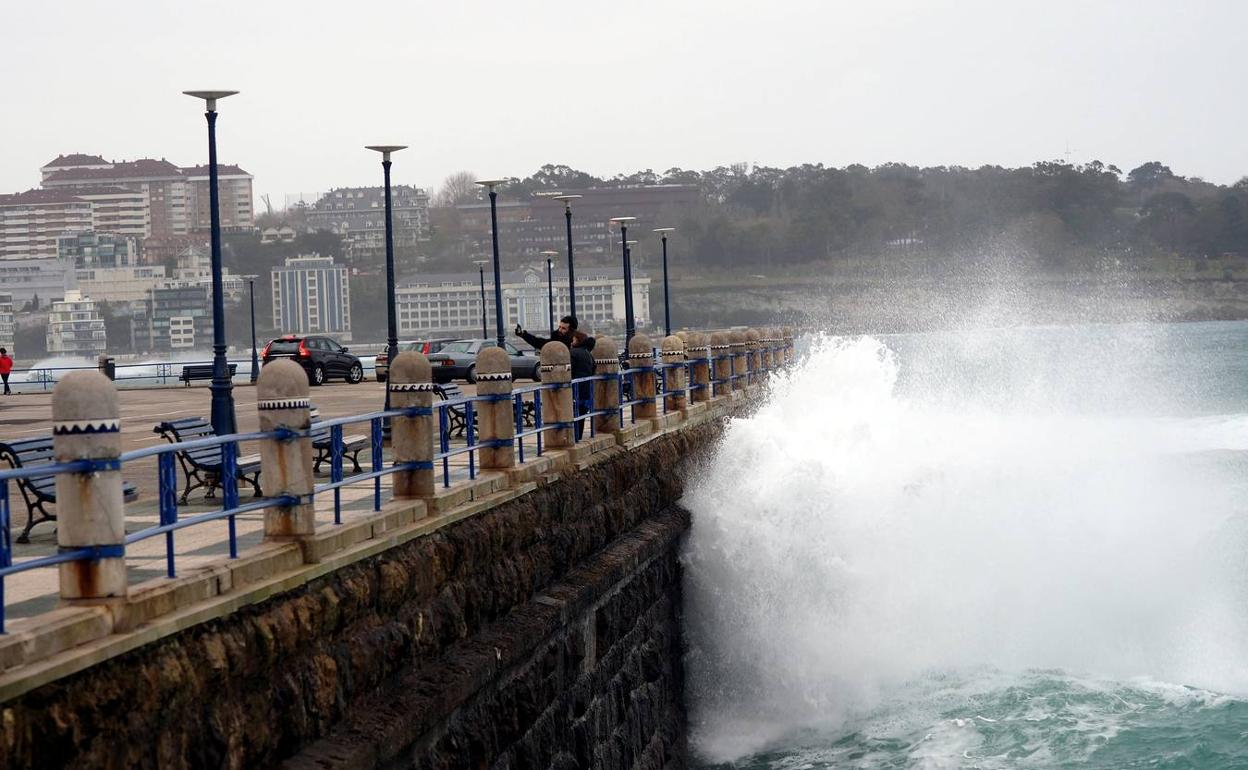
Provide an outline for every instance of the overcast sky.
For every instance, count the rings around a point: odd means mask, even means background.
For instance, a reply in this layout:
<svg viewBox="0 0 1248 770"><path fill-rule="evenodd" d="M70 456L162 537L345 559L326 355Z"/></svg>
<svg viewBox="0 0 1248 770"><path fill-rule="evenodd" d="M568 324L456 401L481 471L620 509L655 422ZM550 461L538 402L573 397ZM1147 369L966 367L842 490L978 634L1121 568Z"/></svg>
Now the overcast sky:
<svg viewBox="0 0 1248 770"><path fill-rule="evenodd" d="M599 175L676 166L703 169L744 160L767 165L876 163L1026 165L1041 159L1102 160L1127 170L1147 160L1162 160L1178 173L1224 183L1248 175L1248 102L1245 93L1248 4L1239 0L1040 2L987 1L649 0L610 3L591 0L409 0L405 2L183 2L66 0L33 3L5 1L0 17L0 71L4 82L0 127L0 193L37 186L39 166L61 153L88 152L109 158L164 157L185 166L207 159L202 111L182 90L202 87L242 91L220 104L219 157L254 174L256 195L268 193L279 208L288 194L380 182L377 159L363 144L394 143L412 146L395 157L394 181L436 187L447 174L463 169L485 176L525 176L546 162L565 163Z"/></svg>

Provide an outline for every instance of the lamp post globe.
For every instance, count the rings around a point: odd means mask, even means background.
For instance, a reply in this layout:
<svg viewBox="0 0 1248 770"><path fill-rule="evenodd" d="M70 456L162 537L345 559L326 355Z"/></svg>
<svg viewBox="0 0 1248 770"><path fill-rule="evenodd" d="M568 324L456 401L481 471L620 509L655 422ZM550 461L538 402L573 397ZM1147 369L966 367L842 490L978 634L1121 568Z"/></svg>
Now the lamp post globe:
<svg viewBox="0 0 1248 770"><path fill-rule="evenodd" d="M182 93L205 101L208 132L212 294L213 320L213 375L211 383L211 422L215 434L224 435L237 433L237 426L232 389L232 381L227 360L224 321L224 295L222 279L222 257L216 138L217 101L239 92L226 90L196 90Z"/></svg>
<svg viewBox="0 0 1248 770"><path fill-rule="evenodd" d="M506 181L501 179L481 179L475 183L487 188L490 202L493 261L497 345L501 348L505 343L500 265L497 218L497 196L496 187Z"/></svg>
<svg viewBox="0 0 1248 770"><path fill-rule="evenodd" d="M671 322L670 311L668 269L668 234L675 231L675 227L660 227L653 230L661 235L662 245L663 282L664 290L664 306L665 336L671 336Z"/></svg>
<svg viewBox="0 0 1248 770"><path fill-rule="evenodd" d="M387 364L392 367L398 352L396 294L396 280L394 258L392 217L391 170L391 154L407 147L399 145L369 145L364 148L382 154L382 161L384 185L384 215L387 291ZM387 412L390 408L390 387L386 386L384 407Z"/></svg>

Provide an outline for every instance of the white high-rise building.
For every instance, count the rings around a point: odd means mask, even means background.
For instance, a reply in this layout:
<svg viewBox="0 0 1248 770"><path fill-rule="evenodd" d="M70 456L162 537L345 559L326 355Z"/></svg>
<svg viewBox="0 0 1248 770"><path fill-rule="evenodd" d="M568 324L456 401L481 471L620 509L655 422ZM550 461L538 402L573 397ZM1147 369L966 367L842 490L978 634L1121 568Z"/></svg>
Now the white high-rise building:
<svg viewBox="0 0 1248 770"><path fill-rule="evenodd" d="M84 296L77 290L66 291L64 299L51 304L46 340L48 352L53 355L94 357L106 351L106 332L104 320L94 300Z"/></svg>
<svg viewBox="0 0 1248 770"><path fill-rule="evenodd" d="M15 326L12 294L0 293L0 346L6 349L11 357L15 354Z"/></svg>

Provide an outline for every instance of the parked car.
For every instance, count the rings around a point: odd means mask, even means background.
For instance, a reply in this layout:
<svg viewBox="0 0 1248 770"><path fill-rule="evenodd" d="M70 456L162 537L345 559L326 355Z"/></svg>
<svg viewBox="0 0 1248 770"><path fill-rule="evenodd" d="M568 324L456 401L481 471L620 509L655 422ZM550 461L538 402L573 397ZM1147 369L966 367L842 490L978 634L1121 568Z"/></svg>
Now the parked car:
<svg viewBox="0 0 1248 770"><path fill-rule="evenodd" d="M438 352L446 344L457 338L441 338L437 339L408 341L399 341L399 352L409 351L418 352L427 355ZM375 371L378 382L385 382L388 376L388 355L385 351L376 355L375 364Z"/></svg>
<svg viewBox="0 0 1248 770"><path fill-rule="evenodd" d="M340 377L353 384L361 382L363 378L363 367L358 357L349 353L348 349L329 337L314 335L309 336L285 335L269 342L263 349L262 360L264 366L276 359L290 359L302 366L307 373L311 385L320 385L331 378Z"/></svg>
<svg viewBox="0 0 1248 770"><path fill-rule="evenodd" d="M445 383L455 379L463 379L470 383L475 382L475 363L478 352L483 349L497 346L497 341L492 339L460 339L445 344L438 352L428 356L433 370L433 380L438 383ZM504 342L504 348L510 358L513 380L528 379L540 381L540 360L537 356L526 354L510 343Z"/></svg>

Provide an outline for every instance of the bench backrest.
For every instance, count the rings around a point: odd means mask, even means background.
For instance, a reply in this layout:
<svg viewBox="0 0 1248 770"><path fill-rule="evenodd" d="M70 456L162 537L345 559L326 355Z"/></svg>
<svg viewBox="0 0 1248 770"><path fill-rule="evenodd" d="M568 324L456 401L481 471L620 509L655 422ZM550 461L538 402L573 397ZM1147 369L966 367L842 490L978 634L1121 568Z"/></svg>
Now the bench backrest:
<svg viewBox="0 0 1248 770"><path fill-rule="evenodd" d="M0 444L0 455L6 459L11 469L54 462L52 437L37 437L17 441L7 442Z"/></svg>
<svg viewBox="0 0 1248 770"><path fill-rule="evenodd" d="M175 443L213 436L215 435L211 425L204 417L190 417L160 423L154 427L153 432L160 434L171 443Z"/></svg>
<svg viewBox="0 0 1248 770"><path fill-rule="evenodd" d="M435 390L443 400L453 400L463 398L464 394L461 388L458 384L450 383L452 384L441 385L437 386Z"/></svg>

